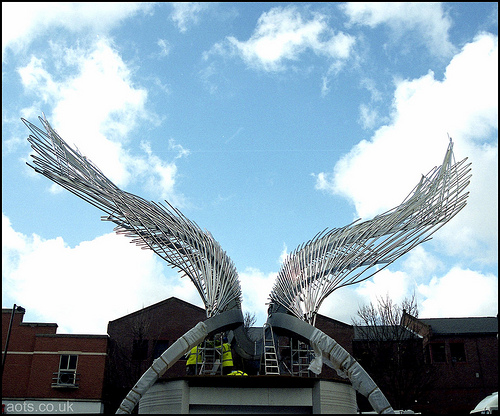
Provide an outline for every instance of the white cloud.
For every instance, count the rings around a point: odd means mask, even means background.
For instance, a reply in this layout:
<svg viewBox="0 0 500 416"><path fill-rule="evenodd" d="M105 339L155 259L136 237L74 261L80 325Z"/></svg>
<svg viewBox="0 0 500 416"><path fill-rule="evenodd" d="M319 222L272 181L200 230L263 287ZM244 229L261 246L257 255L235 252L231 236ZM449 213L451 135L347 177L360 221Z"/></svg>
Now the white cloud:
<svg viewBox="0 0 500 416"><path fill-rule="evenodd" d="M484 316L496 316L498 312L498 286L497 277L491 274L483 274L479 272L455 267L444 275L434 275L428 284L424 283L418 285L413 274L415 269L411 268L393 272L387 269L381 271L372 278L352 287L344 287L332 293L323 303L319 311L323 314L346 323L351 323L360 308L371 303L377 306L379 299L389 296L395 304L401 304L404 299L409 299L415 294L420 318L426 318Z"/></svg>
<svg viewBox="0 0 500 416"><path fill-rule="evenodd" d="M363 78L360 83L361 87L366 88L370 93L371 101L374 102L381 101L382 97L382 93L377 89L375 80L374 80L370 78Z"/></svg>
<svg viewBox="0 0 500 416"><path fill-rule="evenodd" d="M281 265L286 259L289 254L288 251L288 249L285 243L283 244L283 248L279 258L279 264Z"/></svg>
<svg viewBox="0 0 500 416"><path fill-rule="evenodd" d="M18 72L24 87L29 90L36 88L41 96L40 98L46 103L51 97L59 93L59 87L56 82L53 81L52 77L44 68L43 60L32 56L30 62L25 67L19 68Z"/></svg>
<svg viewBox="0 0 500 416"><path fill-rule="evenodd" d="M498 179L498 146L495 133L498 129L498 52L497 37L489 34L482 34L464 48L448 65L443 82L436 80L432 72L418 79L398 82L394 95L392 123L378 129L370 141L362 141L337 163L332 173L322 172L316 175L316 188L346 197L353 202L359 217L369 218L399 204L419 181L421 174L426 174L433 167L441 163L448 144L447 133L454 139L456 160L460 160L467 156L472 163L473 175L469 189L471 194L467 207L435 236L443 236L447 242L444 246L451 252L484 261L495 261L496 246Z"/></svg>
<svg viewBox="0 0 500 416"><path fill-rule="evenodd" d="M30 63L18 70L23 85L27 91L40 95L44 103L54 107L52 116L47 115L52 125L71 146L76 145L78 149L95 163L114 181L119 185L126 184L130 178L130 173L125 164L127 156L120 141L125 141L127 134L135 127L138 117L145 117L145 103L148 95L145 90L132 87L131 74L126 65L105 39L101 39L89 50L67 50L65 54L67 68L76 67L75 75L70 75L59 81L55 81L56 77L48 72L42 59L32 57Z"/></svg>
<svg viewBox="0 0 500 416"><path fill-rule="evenodd" d="M2 275L6 274L10 270L16 267L18 267L20 256L26 251L27 245L26 237L21 233L15 231L12 227L9 218L2 213Z"/></svg>
<svg viewBox="0 0 500 416"><path fill-rule="evenodd" d="M377 110L365 104L361 104L359 108L360 112L359 121L364 129L371 129L375 127L379 119L379 116Z"/></svg>
<svg viewBox="0 0 500 416"><path fill-rule="evenodd" d="M350 20L350 24L366 25L372 28L382 24L388 25L392 31L392 39L400 40L407 31L415 31L419 34L414 39L422 39L433 54L440 57L449 57L456 51L449 39L449 32L452 22L445 12L441 3L383 2L349 2L340 6Z"/></svg>
<svg viewBox="0 0 500 416"><path fill-rule="evenodd" d="M363 306L369 303L369 300L357 293L354 287L348 286L335 291L326 298L320 308L319 313L321 314L348 324L352 324L352 319L356 317L358 309Z"/></svg>
<svg viewBox="0 0 500 416"><path fill-rule="evenodd" d="M438 271L443 269L444 263L438 258L427 251L423 245L419 245L404 256L402 264L402 269L418 282L421 279L428 280L428 276L432 275Z"/></svg>
<svg viewBox="0 0 500 416"><path fill-rule="evenodd" d="M338 62L345 61L350 55L355 41L353 37L341 32L335 33L328 25L325 16L317 13L309 20L304 19L300 12L294 7L281 8L277 7L261 15L257 23L257 27L249 40L242 42L231 36L227 38L228 42L249 66L267 71L279 71L285 68L285 61L297 61L300 55L307 50L311 50L316 54ZM220 52L222 47L219 43L214 50Z"/></svg>
<svg viewBox="0 0 500 416"><path fill-rule="evenodd" d="M426 298L420 304L420 317L425 318L452 317L487 316L496 316L498 313L498 277L491 274L484 275L480 273L470 270L466 270L455 267L444 276L440 278L434 276L428 285L423 284L418 287L419 292Z"/></svg>
<svg viewBox="0 0 500 416"><path fill-rule="evenodd" d="M374 80L369 78L363 78L360 83L361 87L366 89L370 94L370 104L361 103L359 106L359 113L360 113L358 121L364 129L372 129L381 124L382 120L381 116L376 108L376 103L382 101L382 93L377 89L376 84Z"/></svg>
<svg viewBox="0 0 500 416"><path fill-rule="evenodd" d="M31 43L34 38L52 28L63 28L69 31L76 32L84 30L96 33L105 33L125 19L134 15L139 11L149 12L155 5L151 3L133 2L128 3L114 2L82 3L60 2L53 3L41 2L27 4L12 2L2 2L2 61L7 48L17 53Z"/></svg>
<svg viewBox="0 0 500 416"><path fill-rule="evenodd" d="M182 195L175 192L174 187L177 175L177 166L174 160L190 154L189 150L185 149L180 145L175 143L174 139L170 139L168 149L177 153L172 162L166 162L162 160L152 152L150 143L143 141L141 147L147 155L147 164L142 166L148 173L146 180L146 185L147 189L162 198L167 200L175 206L185 206L185 200Z"/></svg>
<svg viewBox="0 0 500 416"><path fill-rule="evenodd" d="M75 247L69 247L61 237L46 240L36 235L26 236L14 231L7 217L3 216L2 239L2 283L4 295L7 292L14 302L26 307L28 316L35 316L38 320L58 323L60 333L106 333L108 321L162 300L171 296L175 296L202 307L201 300L193 284L187 279L163 266L165 264L152 251L139 249L126 238L112 233L100 236L91 241L83 241Z"/></svg>
<svg viewBox="0 0 500 416"><path fill-rule="evenodd" d="M373 304L377 304L379 298L385 298L388 294L394 303L401 303L409 294L409 289L413 284L413 280L406 272L400 271L393 272L387 269L384 269L371 278L360 283L356 288L356 292Z"/></svg>
<svg viewBox="0 0 500 416"><path fill-rule="evenodd" d="M201 2L173 2L171 3L173 10L170 16L181 32L186 32L188 28L188 25L198 23L199 20L198 15L209 7L209 4Z"/></svg>
<svg viewBox="0 0 500 416"><path fill-rule="evenodd" d="M329 92L330 90L329 81L330 81L328 77L327 76L323 76L322 79L321 91L321 95L322 97L326 96Z"/></svg>
<svg viewBox="0 0 500 416"><path fill-rule="evenodd" d="M133 155L128 149L129 138L141 121L155 121L155 116L146 110L147 91L134 85L133 74L128 66L106 38L101 38L88 49L53 47L52 52L60 55L60 70L50 74L43 59L33 56L28 64L18 70L23 85L27 92L38 95L45 105L53 107L52 115L46 114L50 123L70 146L75 147L95 164L119 187L127 186L133 179L141 178L144 182L156 184L150 190L155 191L155 196L164 198L168 197L182 203L183 197L175 193L174 189L177 173L175 161L178 157L187 155L188 151L178 146L174 149L177 153L173 162L162 161L149 150L146 155Z"/></svg>
<svg viewBox="0 0 500 416"><path fill-rule="evenodd" d="M269 301L269 295L271 292L277 273L274 272L266 274L255 268L246 268L244 271L239 273L243 298L242 308L243 312L255 313L257 320L254 326L261 326L267 320L267 307L266 305Z"/></svg>
<svg viewBox="0 0 500 416"><path fill-rule="evenodd" d="M172 47L170 43L166 40L162 39L159 39L157 42L158 47L159 45L160 51L160 57L164 57L168 56Z"/></svg>
<svg viewBox="0 0 500 416"><path fill-rule="evenodd" d="M227 36L225 40L216 43L207 51L203 52L203 60L208 61L211 56L238 57L245 62L247 66L256 70L277 73L291 68L295 71L299 70L301 62L307 62L303 68L306 73L311 70L311 53L318 57L318 62L325 67L324 73L321 77L320 91L322 96L326 96L330 90L330 78L338 74L352 56L356 39L352 36L343 32L333 30L328 24L328 17L318 12L307 14L294 6L275 7L261 15L258 20L255 30L249 39L241 41L233 36ZM214 62L210 62L207 67L200 71L200 77L208 90L212 93L218 92L218 85L211 80L218 70ZM217 82L224 82L224 78L219 78Z"/></svg>

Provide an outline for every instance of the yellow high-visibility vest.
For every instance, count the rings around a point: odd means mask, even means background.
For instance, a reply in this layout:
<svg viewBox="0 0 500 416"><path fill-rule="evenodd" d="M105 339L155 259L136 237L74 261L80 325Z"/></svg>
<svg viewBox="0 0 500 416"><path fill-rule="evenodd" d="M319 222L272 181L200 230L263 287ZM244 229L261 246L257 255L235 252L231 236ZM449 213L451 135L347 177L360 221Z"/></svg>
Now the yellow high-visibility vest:
<svg viewBox="0 0 500 416"><path fill-rule="evenodd" d="M233 376L247 376L247 374L242 371L237 370L239 371L234 371L228 374L228 375Z"/></svg>
<svg viewBox="0 0 500 416"><path fill-rule="evenodd" d="M222 350L223 354L222 359L222 366L225 367L229 366L233 367L233 362L230 344L224 342Z"/></svg>
<svg viewBox="0 0 500 416"><path fill-rule="evenodd" d="M194 347L193 347L190 352L187 360L186 365L192 365L196 364L197 361L199 365L200 364L201 364L203 360L202 361L202 356L201 352L202 351L198 352L198 346Z"/></svg>

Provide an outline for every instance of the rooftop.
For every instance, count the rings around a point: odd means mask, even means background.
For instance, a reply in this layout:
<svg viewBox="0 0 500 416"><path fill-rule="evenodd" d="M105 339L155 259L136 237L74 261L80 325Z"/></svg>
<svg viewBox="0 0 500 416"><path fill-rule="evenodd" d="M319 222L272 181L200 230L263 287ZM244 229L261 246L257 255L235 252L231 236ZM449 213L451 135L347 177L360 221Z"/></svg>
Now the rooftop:
<svg viewBox="0 0 500 416"><path fill-rule="evenodd" d="M466 318L440 318L418 319L423 323L430 326L434 334L472 334L485 333L498 334L498 317L468 317Z"/></svg>

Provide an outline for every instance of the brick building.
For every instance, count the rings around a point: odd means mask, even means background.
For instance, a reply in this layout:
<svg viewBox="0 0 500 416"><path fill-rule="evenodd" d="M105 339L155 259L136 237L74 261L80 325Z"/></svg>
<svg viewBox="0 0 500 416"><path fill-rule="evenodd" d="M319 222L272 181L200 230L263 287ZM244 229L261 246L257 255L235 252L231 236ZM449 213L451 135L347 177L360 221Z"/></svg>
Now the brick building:
<svg viewBox="0 0 500 416"><path fill-rule="evenodd" d="M107 335L89 335L57 334L57 323L33 323L23 322L25 310L19 307L12 316L12 309L2 309L2 358L5 353L4 349L10 322L13 317L5 363L2 376L2 406L5 413L103 413L103 387L106 361Z"/></svg>
<svg viewBox="0 0 500 416"><path fill-rule="evenodd" d="M8 411L8 404L25 414L28 406L51 405L53 410L81 411L87 413L97 412L114 413L127 393L153 361L175 341L198 323L206 319L206 310L174 297L109 322L107 335L71 335L57 334L57 323L23 323L24 311L17 311L14 316L2 386L2 401ZM423 400L419 400L410 409L427 414L468 414L480 400L498 389L498 321L496 317L476 318L416 319L406 314L401 323L416 329L419 353L426 365L433 368L433 381ZM350 353L363 363L366 351L358 350L360 338L353 326L319 314L315 326L333 338ZM165 373L158 383L185 381L185 360L181 359ZM284 360L288 351L293 351L294 339L281 335L278 348ZM4 347L12 309L2 309L2 342ZM324 365L319 379L335 382L341 380L332 369ZM251 328L256 340L262 336L262 328ZM383 392L390 398L391 391L376 380ZM258 374L258 364L256 368L243 368L250 374ZM235 353L235 365L240 365ZM358 394L358 406L362 403Z"/></svg>
<svg viewBox="0 0 500 416"><path fill-rule="evenodd" d="M433 382L426 393L426 400L422 403L417 403L416 408L423 413L431 412L437 414L469 414L470 410L485 397L498 390L498 317L446 318L416 319L406 313L401 320L403 324L412 323L423 339L424 359L434 369Z"/></svg>
<svg viewBox="0 0 500 416"><path fill-rule="evenodd" d="M106 376L105 396L106 400L105 413L114 413L125 396L157 357L163 353L169 346L199 322L207 319L205 310L174 297L165 300L110 322L108 326L109 344L109 358ZM334 333L336 341L352 354L353 327L349 325L319 314L316 319L316 326L323 331L330 334ZM167 381L179 384L186 375L186 360L182 357L157 382L158 389ZM258 364L246 362L233 350L234 369L243 370L250 375L257 375L260 369ZM279 336L278 349L282 358L290 353L290 344L297 346L297 340L286 336ZM341 383L340 386L335 384L335 389L341 388L343 383L349 384L346 380L339 377L333 369L324 365L321 378ZM301 390L301 378L285 379L287 386ZM262 328L251 328L251 338L262 339ZM265 380L258 378L251 386L253 391L259 386L264 388ZM308 396L315 381L311 379L303 393ZM320 408L320 400L318 395L318 402L314 405L304 403L305 408ZM309 361L302 367L301 374L305 373L310 376L314 375L307 370ZM277 381L272 383L276 388L275 394L279 395ZM260 403L259 409L272 409ZM322 385L321 389L316 387L318 391L331 389ZM195 408L209 410L198 403ZM289 405L296 403L287 395ZM296 370L289 364L289 370ZM215 381L206 381L212 385ZM280 409L285 409L283 402ZM195 381L189 380L190 385ZM175 401L181 399L176 397Z"/></svg>
<svg viewBox="0 0 500 416"><path fill-rule="evenodd" d="M407 337L411 345L411 355L416 361L418 353L420 362L432 367L434 381L427 390L425 399L413 404L410 409L424 413L468 413L484 397L498 389L498 335L497 317L477 318L417 319L419 327L417 337ZM114 412L130 389L143 373L160 354L178 338L197 323L206 319L205 310L173 297L108 323L108 332L110 339L110 363L107 379L110 403L109 411ZM353 326L319 314L316 319L316 327L335 339L341 346L363 363L364 358L358 344L360 340ZM180 359L161 379L185 377L185 360ZM281 335L278 348L285 361L289 345L296 341ZM324 365L320 378L341 381L334 370ZM257 339L262 336L262 328L252 328L252 335ZM440 362L439 350L444 343L445 362ZM390 387L380 384L380 389L391 398ZM249 375L256 374L257 368L243 368ZM358 395L358 403L362 404L362 397ZM240 365L235 356L235 365Z"/></svg>
<svg viewBox="0 0 500 416"><path fill-rule="evenodd" d="M175 297L171 297L155 304L112 321L108 323L109 346L109 358L106 376L105 396L106 400L105 413L114 413L123 399L140 377L149 367L155 358L159 357L169 346L199 322L207 319L205 310ZM185 360L180 360L167 371L164 378L182 377L186 375Z"/></svg>
<svg viewBox="0 0 500 416"><path fill-rule="evenodd" d="M394 409L403 410L415 410L415 399L421 399L423 390L429 385L430 380L429 376L431 368L425 364L421 336L400 325L375 325L364 326L354 325L353 355L382 391ZM365 397L358 395L358 406L363 411L371 411L371 406Z"/></svg>

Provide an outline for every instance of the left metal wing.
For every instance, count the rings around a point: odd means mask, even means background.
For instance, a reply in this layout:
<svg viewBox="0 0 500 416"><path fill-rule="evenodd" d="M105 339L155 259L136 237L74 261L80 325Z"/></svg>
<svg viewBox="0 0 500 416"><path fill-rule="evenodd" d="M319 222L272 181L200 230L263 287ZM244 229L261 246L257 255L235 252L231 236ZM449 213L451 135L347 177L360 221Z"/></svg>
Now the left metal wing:
<svg viewBox="0 0 500 416"><path fill-rule="evenodd" d="M209 317L241 305L241 290L237 271L232 261L216 240L166 201L166 205L147 201L140 197L121 190L115 185L88 159L77 150L72 149L56 132L45 118L39 117L45 131L26 120L22 120L32 133L28 139L36 154L32 155L33 165L27 164L33 169L106 213L101 219L116 224L115 232L133 238L132 242L144 249L151 249L165 261L188 276L195 286L203 301Z"/></svg>

